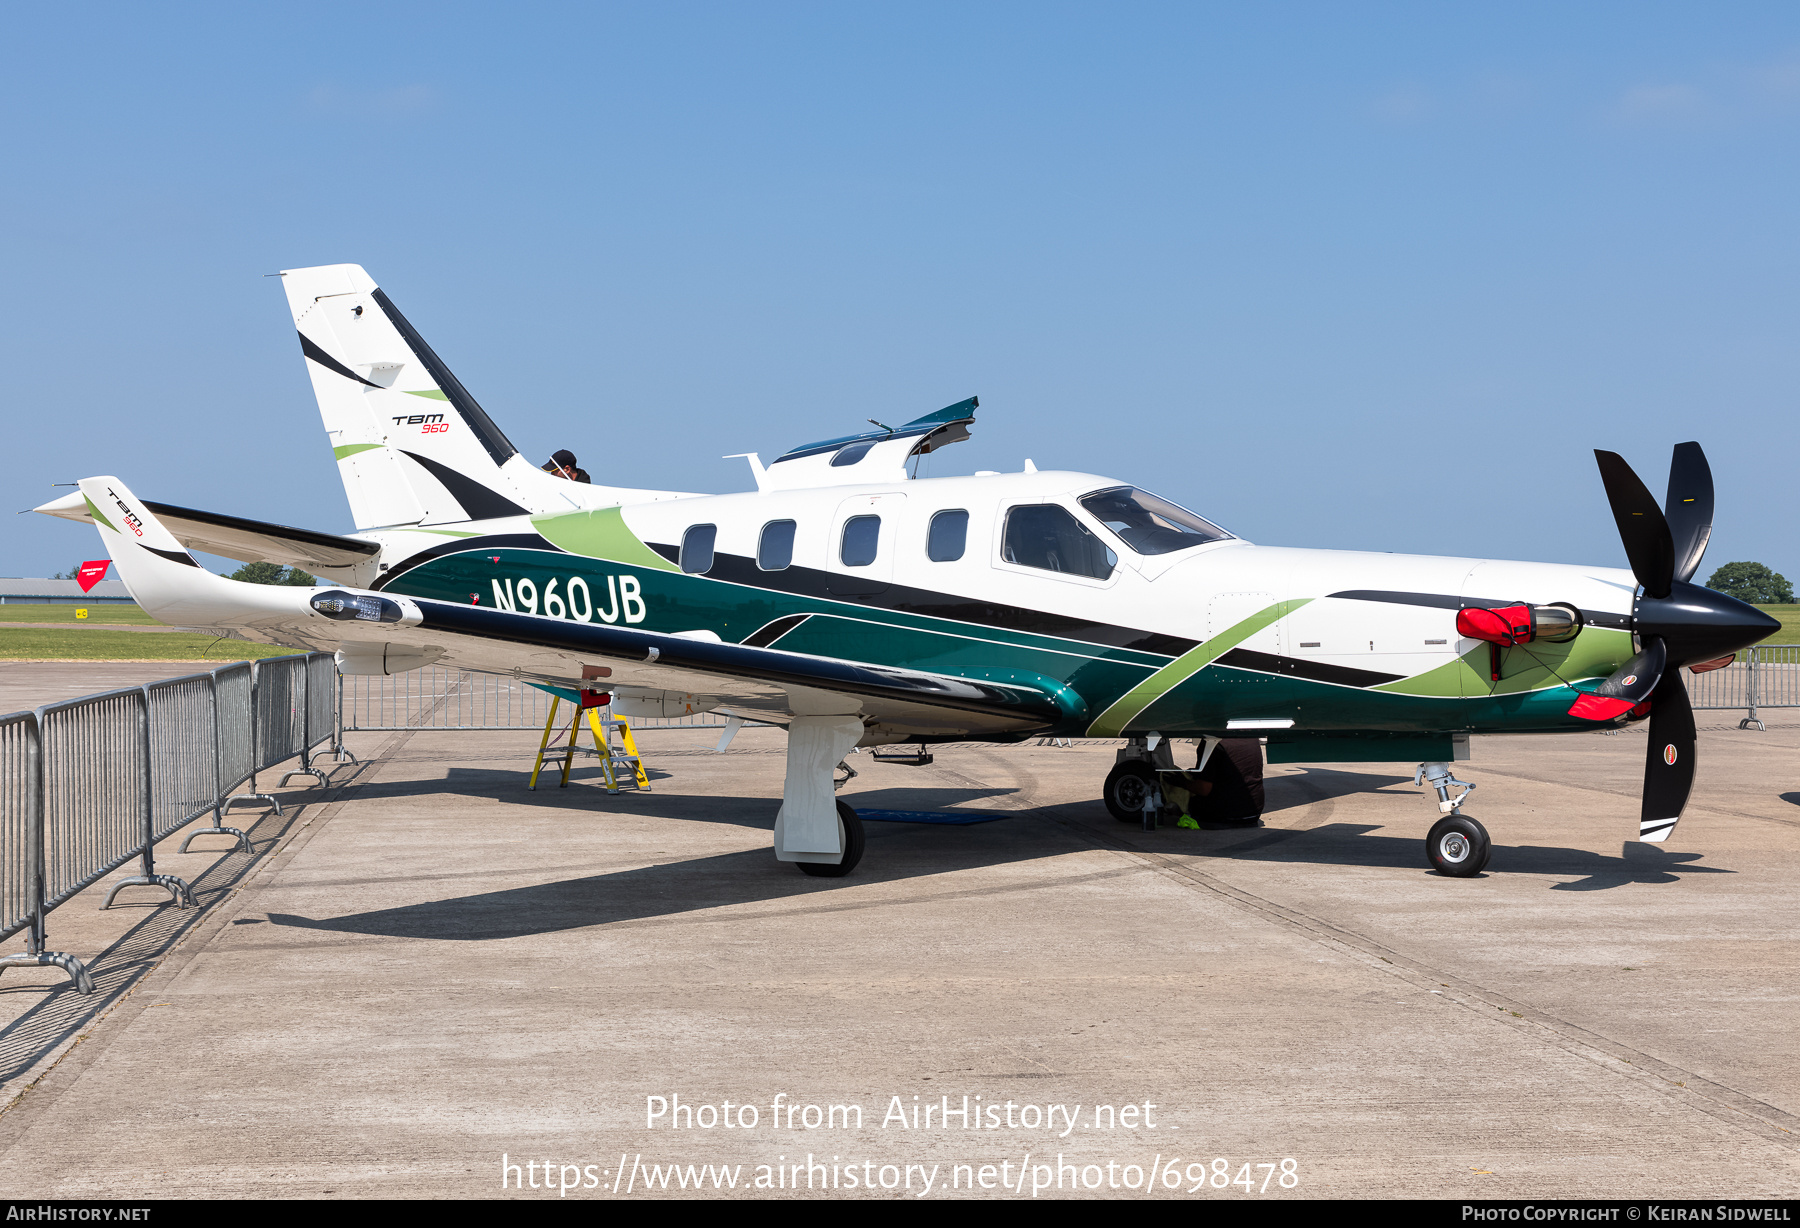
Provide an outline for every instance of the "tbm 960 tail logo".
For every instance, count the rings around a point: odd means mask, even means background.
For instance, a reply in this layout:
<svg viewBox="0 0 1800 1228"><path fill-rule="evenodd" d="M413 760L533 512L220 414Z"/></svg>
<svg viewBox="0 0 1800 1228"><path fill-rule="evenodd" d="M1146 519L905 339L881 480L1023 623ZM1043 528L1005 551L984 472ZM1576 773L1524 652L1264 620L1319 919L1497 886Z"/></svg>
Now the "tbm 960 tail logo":
<svg viewBox="0 0 1800 1228"><path fill-rule="evenodd" d="M588 623L596 619L611 625L623 619L628 625L644 622L647 611L638 576L625 574L606 578L606 608L601 608L592 595L587 581L583 577L551 578L540 593L537 583L527 578L492 581L495 607L512 612L541 613L550 616Z"/></svg>

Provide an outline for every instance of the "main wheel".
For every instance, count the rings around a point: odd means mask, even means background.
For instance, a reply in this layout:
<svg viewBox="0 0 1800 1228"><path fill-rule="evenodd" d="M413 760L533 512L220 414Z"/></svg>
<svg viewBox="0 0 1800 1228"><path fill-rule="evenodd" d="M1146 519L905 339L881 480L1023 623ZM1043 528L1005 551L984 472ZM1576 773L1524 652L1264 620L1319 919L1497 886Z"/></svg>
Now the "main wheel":
<svg viewBox="0 0 1800 1228"><path fill-rule="evenodd" d="M849 874L859 862L864 850L865 841L863 824L855 810L842 800L837 800L836 807L839 818L840 840L844 851L841 861L836 864L801 861L794 863L807 875L818 877L839 877Z"/></svg>
<svg viewBox="0 0 1800 1228"><path fill-rule="evenodd" d="M1426 848L1427 858L1434 869L1447 876L1468 877L1480 873L1488 863L1491 851L1491 841L1484 827L1475 819L1453 814L1440 819L1429 831Z"/></svg>
<svg viewBox="0 0 1800 1228"><path fill-rule="evenodd" d="M1141 823L1145 803L1155 786L1155 771L1149 764L1142 761L1128 761L1116 765L1108 776L1104 786L1103 799L1107 808L1118 821L1130 823Z"/></svg>

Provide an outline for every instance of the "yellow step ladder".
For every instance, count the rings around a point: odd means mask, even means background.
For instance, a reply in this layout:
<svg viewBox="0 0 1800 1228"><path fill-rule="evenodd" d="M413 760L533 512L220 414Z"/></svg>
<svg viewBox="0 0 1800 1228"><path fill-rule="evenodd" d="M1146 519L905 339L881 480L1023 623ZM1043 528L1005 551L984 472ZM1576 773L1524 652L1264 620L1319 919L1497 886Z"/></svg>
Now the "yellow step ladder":
<svg viewBox="0 0 1800 1228"><path fill-rule="evenodd" d="M552 745L553 741L560 741L562 734L557 728L556 719L562 698L554 697L528 787L534 791L545 762L562 766L559 787L567 787L574 759L577 754L595 754L600 760L608 793L617 793L622 787L650 791L649 782L627 720L611 716L609 707L578 707L567 731L568 741L565 745ZM579 735L584 719L593 734L595 747L591 750L579 746ZM619 735L619 745L615 746L611 738L615 729Z"/></svg>

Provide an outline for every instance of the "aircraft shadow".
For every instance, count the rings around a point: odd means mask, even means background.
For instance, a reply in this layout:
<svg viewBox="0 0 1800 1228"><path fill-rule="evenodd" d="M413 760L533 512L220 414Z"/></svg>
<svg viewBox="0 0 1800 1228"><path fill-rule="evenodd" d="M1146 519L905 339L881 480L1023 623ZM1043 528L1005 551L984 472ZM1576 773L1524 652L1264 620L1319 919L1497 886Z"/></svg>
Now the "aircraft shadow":
<svg viewBox="0 0 1800 1228"><path fill-rule="evenodd" d="M490 941L628 922L667 920L689 913L741 904L792 901L794 907L772 915L814 914L896 905L892 897L852 899L842 889L948 874L955 871L1029 860L1089 846L1051 825L1037 824L1024 842L1013 824L987 824L964 827L878 823L867 828L868 853L853 877L817 880L777 861L766 847L322 919L270 912L269 921L287 927L352 934L459 941ZM1100 871L1084 870L1056 879L964 890L938 886L917 900L1001 895L1014 891L1038 890L1141 872L1125 866Z"/></svg>
<svg viewBox="0 0 1800 1228"><path fill-rule="evenodd" d="M585 780L578 769L567 788L560 787L555 776L545 773L535 791L526 787L527 772L458 767L436 780L375 781L362 785L358 799L425 799L437 796L462 798L485 797L511 806L563 812L573 817L603 817L614 812L702 821L772 829L779 798L710 794L703 796L655 792L659 773L649 772L653 788L649 792L627 787L609 795L597 768Z"/></svg>
<svg viewBox="0 0 1800 1228"><path fill-rule="evenodd" d="M1194 849L1214 857L1234 860L1412 869L1428 874L1421 837L1367 834L1382 829L1374 825L1341 823L1304 830L1278 829L1239 833L1194 833L1215 846ZM1494 844L1487 874L1586 875L1580 881L1552 883L1550 890L1573 891L1606 890L1635 883L1657 884L1678 882L1684 874L1736 874L1736 870L1693 864L1704 854L1664 850L1653 844L1626 842L1617 858L1584 849L1548 846Z"/></svg>
<svg viewBox="0 0 1800 1228"><path fill-rule="evenodd" d="M1779 795L1779 799L1796 805L1800 805L1800 792L1790 791Z"/></svg>
<svg viewBox="0 0 1800 1228"><path fill-rule="evenodd" d="M841 798L856 809L919 810L938 810L956 807L979 809L971 804L1014 795L1018 790L1011 788L928 787L890 787L877 790L840 794ZM1002 810L985 813L1003 815L1014 812Z"/></svg>
<svg viewBox="0 0 1800 1228"><path fill-rule="evenodd" d="M1395 785L1413 785L1413 777L1409 775L1398 776L1306 766L1300 773L1265 778L1265 814L1341 797L1378 792Z"/></svg>

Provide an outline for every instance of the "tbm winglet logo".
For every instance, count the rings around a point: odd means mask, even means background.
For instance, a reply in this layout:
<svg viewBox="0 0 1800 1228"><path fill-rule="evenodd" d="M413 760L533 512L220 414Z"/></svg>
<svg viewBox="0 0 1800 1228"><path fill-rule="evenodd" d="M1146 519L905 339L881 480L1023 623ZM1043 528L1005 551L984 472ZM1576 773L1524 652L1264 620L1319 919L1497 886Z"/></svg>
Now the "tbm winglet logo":
<svg viewBox="0 0 1800 1228"><path fill-rule="evenodd" d="M140 520L110 487L107 494L113 498L121 513L124 523L139 537L144 536Z"/></svg>
<svg viewBox="0 0 1800 1228"><path fill-rule="evenodd" d="M399 415L391 418L394 425L422 425L422 433L441 433L449 431L448 424L444 423L444 414L430 414Z"/></svg>

